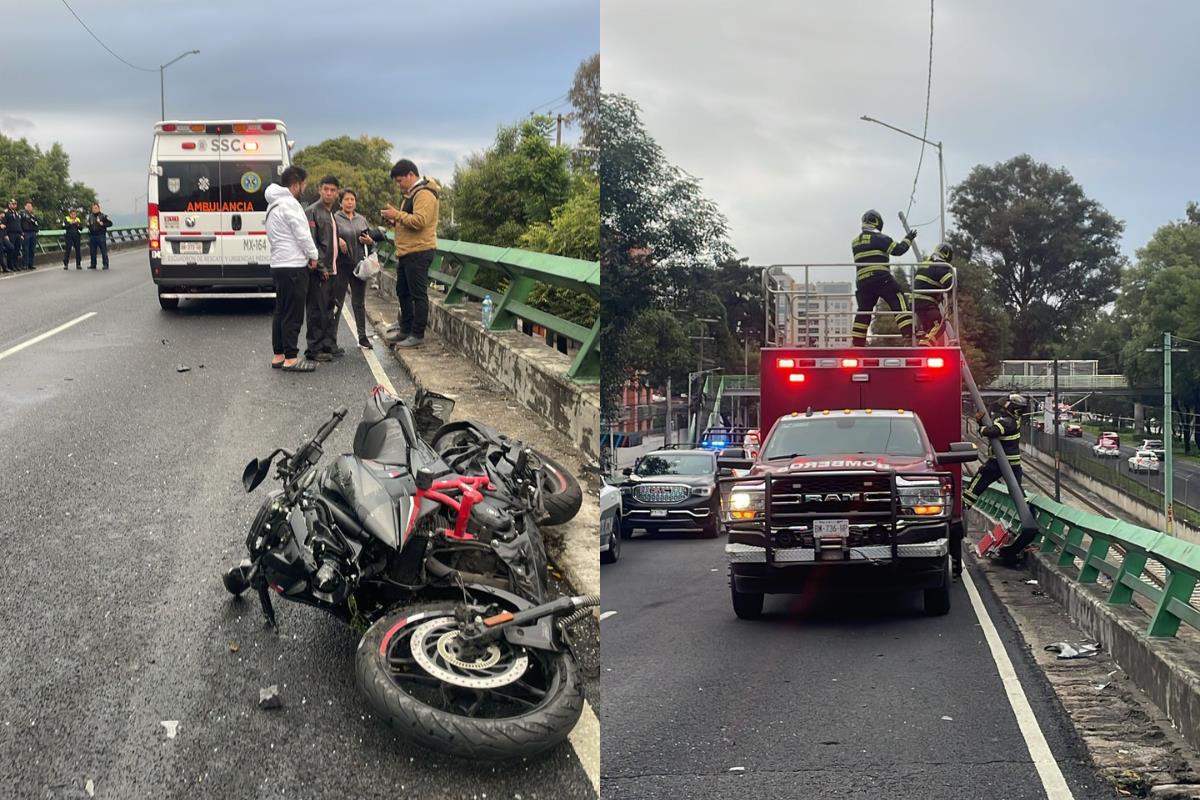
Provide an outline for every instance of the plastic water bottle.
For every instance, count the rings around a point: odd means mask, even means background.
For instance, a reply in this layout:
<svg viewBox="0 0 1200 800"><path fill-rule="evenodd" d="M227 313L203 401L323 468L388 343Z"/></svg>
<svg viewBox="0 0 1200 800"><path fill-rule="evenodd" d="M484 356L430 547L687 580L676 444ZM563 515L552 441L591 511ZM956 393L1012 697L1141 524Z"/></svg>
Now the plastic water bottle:
<svg viewBox="0 0 1200 800"><path fill-rule="evenodd" d="M484 296L482 303L482 322L485 330L490 329L494 312L494 304L490 292Z"/></svg>

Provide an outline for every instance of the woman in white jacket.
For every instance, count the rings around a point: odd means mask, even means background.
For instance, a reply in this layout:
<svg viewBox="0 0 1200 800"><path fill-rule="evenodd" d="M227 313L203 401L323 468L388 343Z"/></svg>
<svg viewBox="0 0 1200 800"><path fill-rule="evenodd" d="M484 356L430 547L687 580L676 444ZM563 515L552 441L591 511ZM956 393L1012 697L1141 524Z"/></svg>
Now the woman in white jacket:
<svg viewBox="0 0 1200 800"><path fill-rule="evenodd" d="M266 214L265 226L270 248L270 260L276 297L272 326L273 359L270 366L288 371L313 372L316 365L299 357L298 341L305 314L309 271L316 268L318 252L310 231L307 218L297 198L304 190L307 173L302 167L292 165L284 170L279 183L268 186L263 195L269 204Z"/></svg>

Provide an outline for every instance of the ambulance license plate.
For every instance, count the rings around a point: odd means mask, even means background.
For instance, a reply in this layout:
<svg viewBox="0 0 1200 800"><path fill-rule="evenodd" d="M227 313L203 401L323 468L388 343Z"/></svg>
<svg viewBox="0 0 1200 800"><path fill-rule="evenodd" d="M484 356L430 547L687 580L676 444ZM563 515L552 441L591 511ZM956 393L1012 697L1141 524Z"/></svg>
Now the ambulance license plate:
<svg viewBox="0 0 1200 800"><path fill-rule="evenodd" d="M203 254L203 242L181 242L179 245L179 254Z"/></svg>
<svg viewBox="0 0 1200 800"><path fill-rule="evenodd" d="M813 520L813 531L814 537L835 537L848 538L849 534L849 521L845 519L836 519L832 520Z"/></svg>

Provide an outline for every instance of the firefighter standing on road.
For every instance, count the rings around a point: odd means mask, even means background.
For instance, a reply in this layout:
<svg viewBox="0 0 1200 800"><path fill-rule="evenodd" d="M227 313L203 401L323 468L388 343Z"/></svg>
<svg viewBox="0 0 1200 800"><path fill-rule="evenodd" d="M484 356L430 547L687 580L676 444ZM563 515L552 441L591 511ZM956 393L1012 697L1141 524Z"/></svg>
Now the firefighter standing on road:
<svg viewBox="0 0 1200 800"><path fill-rule="evenodd" d="M909 231L902 240L896 241L882 233L883 221L878 211L868 210L862 217L862 232L853 240L852 247L854 261L856 265L856 290L857 310L852 331L852 345L858 347L865 347L873 310L881 298L896 315L896 322L901 334L907 337L911 333L913 321L905 297L890 270L890 256L906 254L917 231Z"/></svg>
<svg viewBox="0 0 1200 800"><path fill-rule="evenodd" d="M1018 394L1011 394L998 409L990 426L983 426L982 421L984 415L982 411L977 412L975 417L980 426L980 435L990 440L997 439L1001 442L1005 456L1011 467L1018 484L1021 485L1022 475L1020 449L1020 416L1028 407L1027 399ZM1000 467L993 455L975 475L963 492L963 513L974 505L980 495L988 486L1001 477ZM956 569L961 570L960 566L956 564Z"/></svg>
<svg viewBox="0 0 1200 800"><path fill-rule="evenodd" d="M930 254L930 258L920 265L914 276L914 311L923 335L919 341L922 346L931 346L939 344L944 334L944 321L941 303L949 299L955 277L952 266L953 251L950 245L944 242L938 244Z"/></svg>

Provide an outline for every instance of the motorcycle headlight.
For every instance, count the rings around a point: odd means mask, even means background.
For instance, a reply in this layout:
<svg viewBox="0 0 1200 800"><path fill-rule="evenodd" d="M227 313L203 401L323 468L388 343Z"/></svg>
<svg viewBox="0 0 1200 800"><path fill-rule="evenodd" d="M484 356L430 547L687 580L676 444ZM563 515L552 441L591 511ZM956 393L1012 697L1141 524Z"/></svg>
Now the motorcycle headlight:
<svg viewBox="0 0 1200 800"><path fill-rule="evenodd" d="M753 520L762 517L764 512L764 494L762 489L736 488L729 493L729 513L732 520Z"/></svg>
<svg viewBox="0 0 1200 800"><path fill-rule="evenodd" d="M945 515L953 505L952 501L950 484L939 481L919 481L907 480L901 477L897 479L898 498L902 513L922 517L933 517Z"/></svg>

